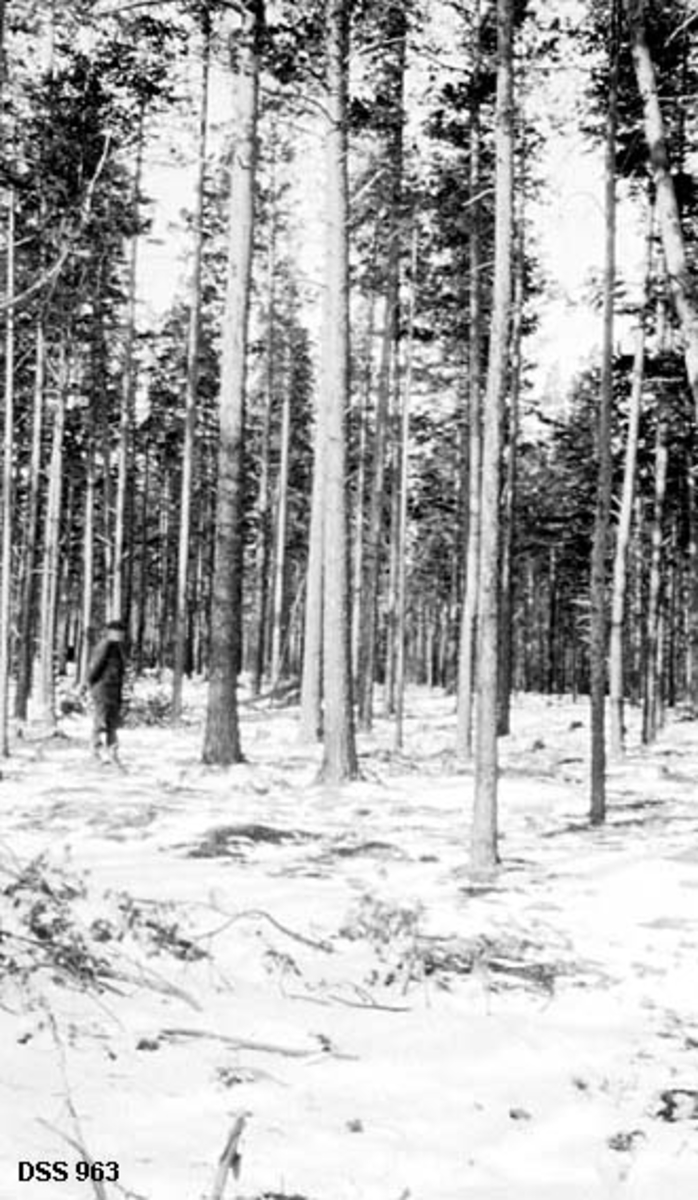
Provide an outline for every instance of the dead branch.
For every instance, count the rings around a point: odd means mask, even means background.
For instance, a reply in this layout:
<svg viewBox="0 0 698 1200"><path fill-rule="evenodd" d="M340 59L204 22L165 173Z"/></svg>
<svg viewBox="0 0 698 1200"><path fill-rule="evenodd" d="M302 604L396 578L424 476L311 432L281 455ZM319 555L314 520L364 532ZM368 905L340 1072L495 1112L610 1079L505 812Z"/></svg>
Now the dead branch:
<svg viewBox="0 0 698 1200"><path fill-rule="evenodd" d="M356 1000L354 1001L334 993L328 993L329 1000L335 1003L358 1009L373 1011L378 1011L394 1013L403 1013L413 1011L410 1005L394 1005L384 1004L373 1000L365 1001Z"/></svg>
<svg viewBox="0 0 698 1200"><path fill-rule="evenodd" d="M289 1058L303 1059L308 1062L316 1059L332 1058L345 1061L356 1061L358 1056L336 1050L330 1046L323 1046L319 1052L315 1049L303 1049L245 1039L237 1038L211 1031L188 1028L169 1028L161 1030L160 1037L174 1041L180 1038L206 1038L218 1041L236 1050L247 1050L253 1052L275 1054Z"/></svg>
<svg viewBox="0 0 698 1200"><path fill-rule="evenodd" d="M39 1122L50 1129L80 1153L82 1160L89 1162L92 1168L95 1162L86 1147L79 1117L73 1102L67 1068L67 1061L64 1044L53 1012L48 1004L44 1004L44 1008L58 1054L65 1090L65 1102L72 1120L76 1136L72 1137L42 1118L38 1118ZM94 1178L91 1171L91 1180L95 1195L97 1200L108 1200L107 1190L101 1180Z"/></svg>
<svg viewBox="0 0 698 1200"><path fill-rule="evenodd" d="M238 1115L233 1124L222 1153L220 1157L212 1194L212 1200L222 1200L228 1173L232 1173L234 1179L238 1180L240 1169L241 1159L239 1144L249 1113L245 1112Z"/></svg>
<svg viewBox="0 0 698 1200"><path fill-rule="evenodd" d="M308 1002L327 1007L337 1004L361 1010L397 1013L412 1012L412 1007L408 1005L393 1005L383 1004L372 1000L366 1001L352 1000L332 992L327 992L325 996L320 996L307 993L284 991L284 997L293 1000Z"/></svg>
<svg viewBox="0 0 698 1200"><path fill-rule="evenodd" d="M128 971L121 967L117 969L110 966L108 973L100 976L100 982L105 975L110 979L146 988L181 1000L196 1012L202 1011L202 1007L198 1000L189 993L157 973L138 964L138 970Z"/></svg>
<svg viewBox="0 0 698 1200"><path fill-rule="evenodd" d="M95 1161L89 1153L83 1141L79 1138L74 1138L43 1118L37 1118L38 1123L50 1130L75 1149L80 1155L82 1160L88 1162L92 1168ZM103 1183L95 1178L90 1178L97 1200L108 1200L108 1195ZM74 1110L69 1100L69 1106L71 1110L71 1115L74 1115Z"/></svg>
<svg viewBox="0 0 698 1200"><path fill-rule="evenodd" d="M174 1041L178 1039L191 1038L209 1039L218 1041L236 1050L246 1050L256 1052L275 1054L285 1057L294 1058L312 1058L318 1053L315 1049L303 1049L245 1039L237 1038L211 1031L182 1027L162 1029L160 1037Z"/></svg>
<svg viewBox="0 0 698 1200"><path fill-rule="evenodd" d="M267 921L279 931L289 938L309 947L327 953L334 953L334 948L327 940L317 941L295 931L284 925L269 913L264 910L250 909L234 914L230 914L224 922L216 928L191 938L192 941L201 941L211 937L214 937L223 932L233 924L243 919L262 919ZM224 915L222 909L214 909Z"/></svg>

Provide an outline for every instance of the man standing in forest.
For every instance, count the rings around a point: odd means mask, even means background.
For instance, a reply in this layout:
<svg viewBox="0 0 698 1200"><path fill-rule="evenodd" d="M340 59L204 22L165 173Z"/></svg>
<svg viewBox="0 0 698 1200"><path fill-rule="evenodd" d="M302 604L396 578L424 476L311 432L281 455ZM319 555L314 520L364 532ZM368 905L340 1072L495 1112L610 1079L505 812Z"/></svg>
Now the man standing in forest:
<svg viewBox="0 0 698 1200"><path fill-rule="evenodd" d="M98 643L89 666L87 679L94 706L94 719L92 739L92 749L95 757L101 761L102 734L106 734L106 747L111 760L119 766L117 731L120 723L123 687L126 665L126 659L124 647L125 627L121 620L113 620L108 623L105 637Z"/></svg>

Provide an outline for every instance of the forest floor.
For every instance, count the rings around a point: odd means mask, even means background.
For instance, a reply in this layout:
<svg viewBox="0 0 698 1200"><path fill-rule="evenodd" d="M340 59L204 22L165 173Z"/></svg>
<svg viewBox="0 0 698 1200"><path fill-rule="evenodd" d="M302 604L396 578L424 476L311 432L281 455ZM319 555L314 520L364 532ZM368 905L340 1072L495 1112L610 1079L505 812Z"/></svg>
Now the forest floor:
<svg viewBox="0 0 698 1200"><path fill-rule="evenodd" d="M523 696L514 705L512 735L501 741L501 873L491 890L471 887L467 869L472 773L456 768L453 700L440 693L410 693L403 754L394 754L387 720L360 741L362 781L334 790L315 784L318 752L298 747L296 710L244 706L242 732L248 762L225 771L201 766L203 691L193 687L181 728L138 725L122 731L123 773L89 760L87 716L65 717L58 737L42 738L31 730L2 767L0 867L0 1199L263 1200L574 1200L609 1197L694 1199L698 1193L698 740L695 723L672 718L653 749L642 749L632 731L627 758L609 771L609 821L597 830L587 825L588 703ZM75 1170L86 1157L119 1167L119 1182L76 1182ZM69 1182L18 1181L37 1161L67 1163ZM237 1176L217 1169L227 1138L237 1127Z"/></svg>

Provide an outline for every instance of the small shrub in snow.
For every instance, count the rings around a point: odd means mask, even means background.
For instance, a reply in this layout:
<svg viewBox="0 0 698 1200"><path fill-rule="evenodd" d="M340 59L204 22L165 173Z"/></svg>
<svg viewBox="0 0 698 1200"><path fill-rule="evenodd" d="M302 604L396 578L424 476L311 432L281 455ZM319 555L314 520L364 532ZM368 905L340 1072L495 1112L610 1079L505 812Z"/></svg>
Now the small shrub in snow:
<svg viewBox="0 0 698 1200"><path fill-rule="evenodd" d="M94 984L105 967L105 961L92 945L89 928L84 921L76 918L76 908L85 900L86 890L83 880L48 862L46 855L40 855L16 872L11 880L0 893L0 977L13 976L25 983L36 970L49 967L63 980L70 979L82 985Z"/></svg>
<svg viewBox="0 0 698 1200"><path fill-rule="evenodd" d="M21 985L27 985L37 972L49 970L57 983L98 989L111 979L119 978L122 968L122 956L127 952L130 959L166 954L182 961L193 961L207 956L205 951L184 933L165 905L135 901L125 893L97 898L90 896L84 877L74 872L64 863L53 863L43 854L24 865L0 863L10 881L0 891L0 987L10 979Z"/></svg>
<svg viewBox="0 0 698 1200"><path fill-rule="evenodd" d="M417 903L410 905L397 905L368 894L362 897L357 908L350 913L340 931L341 936L350 939L365 939L377 947L385 947L401 940L413 941L419 929L420 920L424 912L423 904Z"/></svg>

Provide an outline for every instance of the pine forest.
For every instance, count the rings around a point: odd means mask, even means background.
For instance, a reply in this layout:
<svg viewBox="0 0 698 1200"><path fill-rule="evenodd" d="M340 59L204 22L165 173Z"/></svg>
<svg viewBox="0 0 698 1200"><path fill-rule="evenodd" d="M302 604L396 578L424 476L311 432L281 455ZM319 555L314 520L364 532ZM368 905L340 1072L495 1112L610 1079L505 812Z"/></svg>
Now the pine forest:
<svg viewBox="0 0 698 1200"><path fill-rule="evenodd" d="M0 856L1 1111L13 1109L8 1149L0 1151L0 1196L132 1196L144 1200L432 1200L675 1195L690 1200L698 1177L698 1026L689 975L698 949L698 512L698 9L687 0L0 0L0 799L6 812Z"/></svg>

